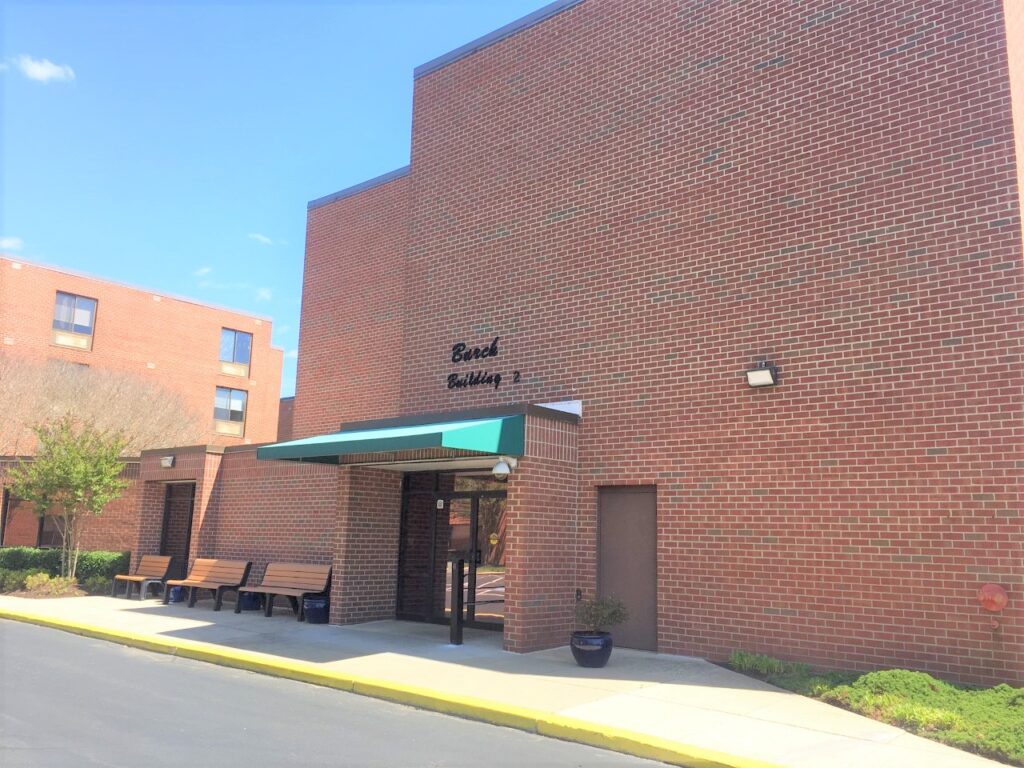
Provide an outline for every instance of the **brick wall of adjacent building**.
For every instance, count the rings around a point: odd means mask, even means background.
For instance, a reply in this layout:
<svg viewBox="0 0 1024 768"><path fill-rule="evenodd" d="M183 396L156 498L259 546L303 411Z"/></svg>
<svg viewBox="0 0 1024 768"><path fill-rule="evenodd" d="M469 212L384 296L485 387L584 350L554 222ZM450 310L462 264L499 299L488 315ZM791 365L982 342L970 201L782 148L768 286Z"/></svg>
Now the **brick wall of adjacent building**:
<svg viewBox="0 0 1024 768"><path fill-rule="evenodd" d="M55 360L88 365L92 369L123 373L157 383L182 396L188 409L209 432L200 438L210 443L227 445L273 441L277 436L282 352L271 346L272 323L268 320L5 257L0 259L0 352L37 365ZM55 298L58 291L94 298L98 302L91 350L81 350L52 343ZM214 431L213 413L216 386L247 390L248 400L244 437L225 436ZM248 378L221 374L219 358L220 335L222 327L252 333L252 357ZM19 452L29 450L19 444Z"/></svg>
<svg viewBox="0 0 1024 768"><path fill-rule="evenodd" d="M737 647L846 668L906 664L965 680L1024 679L1024 579L1020 449L1024 440L1024 402L1020 387L1024 282L1006 37L1001 0L792 4L776 0L691 4L587 0L541 23L416 79L410 175L311 210L295 434L334 430L338 421L520 402L584 401L579 435L579 551L573 564L585 582L592 575L597 486L648 483L658 486L659 649L720 658ZM999 629L992 630L974 595L987 580L1002 583L1012 595ZM780 365L780 386L752 391L742 372L763 359ZM447 388L447 377L476 370L503 373L501 387ZM497 336L501 354L472 364L451 362L451 345L484 346ZM543 556L522 573L553 584L563 565Z"/></svg>
<svg viewBox="0 0 1024 768"><path fill-rule="evenodd" d="M295 397L286 397L280 399L278 420L277 439L278 442L285 442L293 439L294 429L294 411Z"/></svg>

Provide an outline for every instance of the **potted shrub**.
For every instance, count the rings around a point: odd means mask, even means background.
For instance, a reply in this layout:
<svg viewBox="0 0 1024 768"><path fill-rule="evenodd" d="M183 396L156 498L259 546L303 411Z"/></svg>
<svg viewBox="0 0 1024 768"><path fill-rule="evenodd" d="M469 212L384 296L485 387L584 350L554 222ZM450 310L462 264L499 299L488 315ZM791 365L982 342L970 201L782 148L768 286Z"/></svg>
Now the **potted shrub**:
<svg viewBox="0 0 1024 768"><path fill-rule="evenodd" d="M577 664L584 667L597 668L604 667L610 656L613 645L612 637L606 628L620 624L627 620L628 612L622 601L612 597L603 597L595 599L578 601L576 608L577 623L584 629L572 632L570 646Z"/></svg>

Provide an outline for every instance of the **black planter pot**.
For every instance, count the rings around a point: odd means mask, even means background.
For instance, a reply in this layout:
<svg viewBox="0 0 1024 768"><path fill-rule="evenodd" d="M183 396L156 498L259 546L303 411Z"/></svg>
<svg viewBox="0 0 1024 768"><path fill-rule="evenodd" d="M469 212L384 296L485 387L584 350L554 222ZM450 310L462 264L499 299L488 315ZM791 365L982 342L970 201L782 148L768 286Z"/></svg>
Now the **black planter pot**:
<svg viewBox="0 0 1024 768"><path fill-rule="evenodd" d="M611 635L607 632L572 632L570 645L574 658L579 666L591 668L600 668L606 665L612 652L613 644Z"/></svg>

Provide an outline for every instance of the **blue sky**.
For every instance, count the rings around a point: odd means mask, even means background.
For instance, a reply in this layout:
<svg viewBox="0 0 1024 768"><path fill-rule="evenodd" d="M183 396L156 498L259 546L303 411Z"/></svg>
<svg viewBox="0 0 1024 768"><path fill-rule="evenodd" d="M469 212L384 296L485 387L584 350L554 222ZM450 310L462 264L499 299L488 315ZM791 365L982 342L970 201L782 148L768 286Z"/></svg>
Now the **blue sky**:
<svg viewBox="0 0 1024 768"><path fill-rule="evenodd" d="M307 202L408 163L414 67L546 5L546 0L435 2L240 2L100 3L3 0L0 5L0 250L27 259L274 318L274 343L286 352L282 395L293 395Z"/></svg>

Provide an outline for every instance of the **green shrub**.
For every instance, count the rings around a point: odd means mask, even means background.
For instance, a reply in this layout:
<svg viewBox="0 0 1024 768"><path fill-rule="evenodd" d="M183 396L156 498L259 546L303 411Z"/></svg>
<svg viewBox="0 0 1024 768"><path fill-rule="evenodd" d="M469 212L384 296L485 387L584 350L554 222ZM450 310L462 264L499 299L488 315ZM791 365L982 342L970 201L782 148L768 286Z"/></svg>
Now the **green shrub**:
<svg viewBox="0 0 1024 768"><path fill-rule="evenodd" d="M806 666L737 650L730 657L730 667L784 688L821 699L869 717L896 725L922 736L1015 765L1024 766L1024 688L1014 688L1005 684L986 689L967 689L937 679L925 673L907 670L886 670L859 675L840 672L812 673Z"/></svg>
<svg viewBox="0 0 1024 768"><path fill-rule="evenodd" d="M37 569L46 571L52 574L59 574L61 554L60 549L43 549L32 547L6 547L0 549L0 569L17 570Z"/></svg>
<svg viewBox="0 0 1024 768"><path fill-rule="evenodd" d="M82 552L77 565L76 576L84 585L90 578L101 577L109 584L114 575L128 573L130 554L125 552L92 551L94 552Z"/></svg>
<svg viewBox="0 0 1024 768"><path fill-rule="evenodd" d="M45 549L30 547L0 547L0 570L42 570L52 575L59 575L61 553L60 549ZM115 574L128 572L130 553L123 552L91 551L93 552L81 552L77 568L77 575L83 582L91 577L101 576L111 580Z"/></svg>
<svg viewBox="0 0 1024 768"><path fill-rule="evenodd" d="M27 577L38 573L46 573L46 571L35 569L13 570L0 569L0 593L14 592L23 590L25 587L25 581Z"/></svg>
<svg viewBox="0 0 1024 768"><path fill-rule="evenodd" d="M608 627L623 623L629 616L623 601L610 597L579 601L575 612L577 621L587 632L603 632Z"/></svg>
<svg viewBox="0 0 1024 768"><path fill-rule="evenodd" d="M90 594L95 595L109 595L110 593L112 579L103 576L93 575L79 581L81 588Z"/></svg>
<svg viewBox="0 0 1024 768"><path fill-rule="evenodd" d="M75 578L56 576L51 576L46 573L36 573L25 578L25 591L41 596L59 596L74 593L77 589L77 582Z"/></svg>

